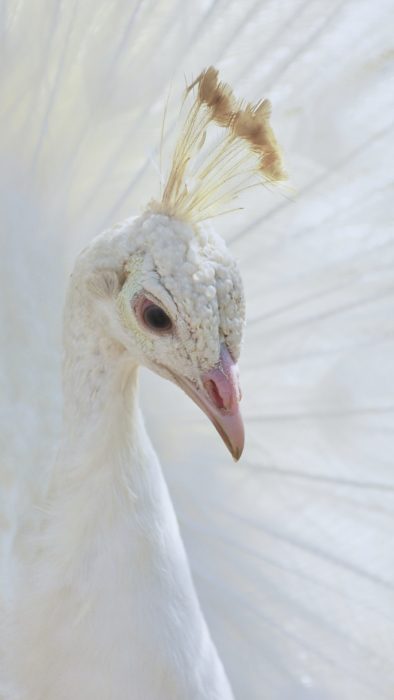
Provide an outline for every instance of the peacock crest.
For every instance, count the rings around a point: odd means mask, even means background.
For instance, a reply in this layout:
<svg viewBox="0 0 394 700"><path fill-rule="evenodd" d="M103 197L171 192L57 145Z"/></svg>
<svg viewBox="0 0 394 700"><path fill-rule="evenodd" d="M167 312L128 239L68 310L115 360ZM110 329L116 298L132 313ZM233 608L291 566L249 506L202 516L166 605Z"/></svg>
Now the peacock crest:
<svg viewBox="0 0 394 700"><path fill-rule="evenodd" d="M268 99L261 100L254 104L236 99L230 86L218 80L218 71L212 66L205 70L186 88L182 111L190 93L194 93L194 100L181 122L173 155L160 202L152 202L151 207L154 211L195 223L225 212L224 208L237 197L239 193L252 186L283 183L289 177L284 168L281 150L270 125L271 105ZM206 147L207 130L216 126L223 130L212 147Z"/></svg>

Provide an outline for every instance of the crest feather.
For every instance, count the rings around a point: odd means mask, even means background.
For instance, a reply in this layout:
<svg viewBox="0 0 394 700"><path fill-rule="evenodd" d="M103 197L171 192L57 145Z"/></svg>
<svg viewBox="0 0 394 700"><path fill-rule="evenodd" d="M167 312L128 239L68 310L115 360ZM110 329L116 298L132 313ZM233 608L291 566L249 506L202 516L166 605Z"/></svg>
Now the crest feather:
<svg viewBox="0 0 394 700"><path fill-rule="evenodd" d="M186 88L185 102L190 92L195 91L194 100L181 125L170 168L159 207L163 213L196 222L216 215L242 191L254 185L277 184L287 180L288 176L283 168L281 150L269 123L271 105L267 98L254 104L235 99L231 86L218 80L218 71L212 66L202 72L192 84ZM211 149L204 153L203 148L206 141L207 128L211 125L216 125L226 131Z"/></svg>

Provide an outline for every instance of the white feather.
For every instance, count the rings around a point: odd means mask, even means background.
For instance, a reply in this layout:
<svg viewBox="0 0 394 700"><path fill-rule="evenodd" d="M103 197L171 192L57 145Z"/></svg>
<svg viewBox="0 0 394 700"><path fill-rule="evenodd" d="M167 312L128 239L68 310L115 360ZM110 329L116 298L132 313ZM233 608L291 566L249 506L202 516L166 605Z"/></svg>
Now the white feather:
<svg viewBox="0 0 394 700"><path fill-rule="evenodd" d="M238 699L377 700L392 697L393 562L392 387L394 349L392 319L393 260L391 164L393 122L391 2L312 0L201 3L166 1L57 3L43 0L33 3L3 2L1 11L2 59L0 66L1 251L1 334L3 346L1 373L1 542L5 601L14 592L8 557L14 538L19 556L25 558L36 517L27 504L38 502L60 437L60 369L58 357L60 317L65 279L79 250L97 233L121 218L134 214L159 190L158 175L149 165L145 147L156 152L169 85L176 71L171 95L179 95L183 79L213 62L236 92L252 100L267 96L273 103L272 124L287 154L300 195L295 204L277 194L249 195L243 212L236 212L215 223L240 261L246 288L248 327L241 365L248 444L241 462L233 466L208 422L178 389L152 376L143 376L141 398L148 428L165 470L203 611ZM167 114L166 145L173 128L178 102L171 97Z"/></svg>

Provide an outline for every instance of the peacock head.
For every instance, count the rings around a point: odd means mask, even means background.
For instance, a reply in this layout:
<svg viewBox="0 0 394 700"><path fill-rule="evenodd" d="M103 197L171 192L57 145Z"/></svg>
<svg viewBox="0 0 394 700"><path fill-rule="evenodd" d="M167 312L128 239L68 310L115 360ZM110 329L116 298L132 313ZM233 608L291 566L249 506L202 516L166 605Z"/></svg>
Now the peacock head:
<svg viewBox="0 0 394 700"><path fill-rule="evenodd" d="M269 124L270 104L266 99L254 105L235 100L229 85L218 82L218 72L212 67L202 73L187 90L187 95L195 88L197 93L180 128L171 164L160 201L152 200L142 216L119 225L96 240L95 247L104 247L99 259L113 260L114 265L104 286L116 303L117 338L137 361L179 385L209 416L235 459L239 459L244 446L244 431L239 406L241 395L237 365L243 340L245 313L243 289L238 268L224 242L214 231L208 220L219 212L245 188L259 184L275 184L286 179L281 163L280 150ZM210 147L206 139L207 127L211 124L222 127L223 137Z"/></svg>
<svg viewBox="0 0 394 700"><path fill-rule="evenodd" d="M119 317L126 334L122 341L139 362L180 386L207 414L221 435L236 460L241 456L244 442L244 431L239 406L241 394L236 363L242 346L245 318L243 287L238 268L224 242L209 224L192 224L151 210L131 223L126 222L113 235L121 237L127 236L131 252L124 265L124 282L116 297Z"/></svg>

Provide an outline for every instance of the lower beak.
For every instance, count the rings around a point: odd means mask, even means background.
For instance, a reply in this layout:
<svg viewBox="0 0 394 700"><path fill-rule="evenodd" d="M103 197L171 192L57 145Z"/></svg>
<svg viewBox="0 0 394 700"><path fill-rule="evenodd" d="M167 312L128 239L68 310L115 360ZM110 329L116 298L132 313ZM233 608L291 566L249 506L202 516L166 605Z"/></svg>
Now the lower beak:
<svg viewBox="0 0 394 700"><path fill-rule="evenodd" d="M235 460L238 461L243 451L245 438L243 422L239 407L241 396L239 382L238 367L231 357L224 343L221 349L220 367L209 372L204 373L201 377L204 390L187 378L176 376L176 381L190 398L204 411L215 427Z"/></svg>

